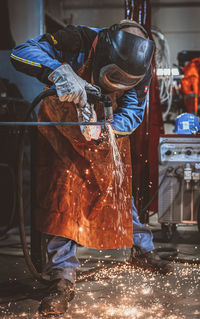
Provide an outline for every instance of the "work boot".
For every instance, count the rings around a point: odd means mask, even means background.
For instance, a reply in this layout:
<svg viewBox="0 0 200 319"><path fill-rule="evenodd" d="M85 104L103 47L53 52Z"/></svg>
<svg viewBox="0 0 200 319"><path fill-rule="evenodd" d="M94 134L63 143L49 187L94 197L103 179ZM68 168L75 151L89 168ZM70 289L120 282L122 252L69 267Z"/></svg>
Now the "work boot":
<svg viewBox="0 0 200 319"><path fill-rule="evenodd" d="M161 259L161 258L158 253L154 250L150 251L146 253L142 253L139 247L135 246L133 246L131 250L131 254L129 260L130 263L137 267L149 270L152 272L163 274L171 273L173 270L172 266L168 261Z"/></svg>
<svg viewBox="0 0 200 319"><path fill-rule="evenodd" d="M75 292L74 291L74 286L69 280L65 279L58 279L53 282L48 291L48 295L43 298L40 305L39 310L40 313L44 315L55 315L64 314L68 308L68 304L74 297Z"/></svg>

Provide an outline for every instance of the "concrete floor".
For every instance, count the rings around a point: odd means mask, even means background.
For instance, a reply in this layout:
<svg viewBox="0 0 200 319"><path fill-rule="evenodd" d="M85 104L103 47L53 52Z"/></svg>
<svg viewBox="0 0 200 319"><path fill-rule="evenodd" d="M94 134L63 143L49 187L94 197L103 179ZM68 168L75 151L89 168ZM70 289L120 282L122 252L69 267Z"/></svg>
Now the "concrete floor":
<svg viewBox="0 0 200 319"><path fill-rule="evenodd" d="M159 318L165 319L200 318L200 272L199 268L200 254L200 234L196 226L179 226L171 241L166 243L163 239L163 235L158 226L152 224L151 227L153 231L156 248L175 248L178 252L177 260L173 263L174 273L165 276L151 273L140 269L136 269L126 261L130 253L130 249L106 250L101 250L89 249L82 247L78 247L78 255L82 264L82 268L78 276L76 284L76 295L73 301L71 302L67 313L59 318L90 319L105 318L110 318L119 319L124 318L133 319L140 318L144 319ZM0 241L0 263L1 267L0 276L0 318L10 319L15 318L43 318L37 311L40 300L45 290L45 287L32 278L25 263L19 243L19 238L17 234L11 233L5 238ZM160 252L164 258L166 253ZM58 317L51 316L51 318L58 318Z"/></svg>

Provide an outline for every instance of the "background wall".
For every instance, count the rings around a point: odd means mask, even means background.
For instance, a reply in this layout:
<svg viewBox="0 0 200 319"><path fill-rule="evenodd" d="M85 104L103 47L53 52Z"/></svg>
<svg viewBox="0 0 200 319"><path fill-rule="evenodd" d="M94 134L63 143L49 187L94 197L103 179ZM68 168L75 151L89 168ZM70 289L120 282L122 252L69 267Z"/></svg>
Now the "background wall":
<svg viewBox="0 0 200 319"><path fill-rule="evenodd" d="M161 32L165 34L169 44L171 55L171 59L172 63L177 63L177 52L184 50L200 50L200 1L198 0L193 1L179 0L151 0L152 8L152 26L158 28ZM124 18L124 0L72 0L45 0L44 5L45 11L63 22L71 21L74 24L81 24L98 27L107 26L111 25Z"/></svg>
<svg viewBox="0 0 200 319"><path fill-rule="evenodd" d="M9 13L10 17L11 32L16 43L16 45L20 44L30 38L35 37L42 33L43 33L43 26L44 22L43 15L43 0L8 0Z"/></svg>
<svg viewBox="0 0 200 319"><path fill-rule="evenodd" d="M152 8L152 25L157 27L163 32L166 37L168 41L171 54L171 59L172 63L177 63L177 53L183 50L200 50L200 0L193 1L179 0L157 0L156 2L152 1L154 4Z"/></svg>
<svg viewBox="0 0 200 319"><path fill-rule="evenodd" d="M52 0L44 0L44 5L45 11L53 15L57 18L63 21L66 19L72 18L72 23L75 24L87 25L96 27L109 26L124 18L124 0L83 0L85 1L77 0L72 1L68 0L58 0L60 1Z"/></svg>
<svg viewBox="0 0 200 319"><path fill-rule="evenodd" d="M13 38L16 44L17 45L22 43L28 39L37 36L43 32L44 21L43 16L43 0L8 0L8 4L10 20L10 26ZM25 100L31 101L43 90L44 85L36 79L32 77L16 71L10 62L10 50L0 50L0 58L1 64L0 73L0 77L8 79L11 83L15 83L23 96Z"/></svg>

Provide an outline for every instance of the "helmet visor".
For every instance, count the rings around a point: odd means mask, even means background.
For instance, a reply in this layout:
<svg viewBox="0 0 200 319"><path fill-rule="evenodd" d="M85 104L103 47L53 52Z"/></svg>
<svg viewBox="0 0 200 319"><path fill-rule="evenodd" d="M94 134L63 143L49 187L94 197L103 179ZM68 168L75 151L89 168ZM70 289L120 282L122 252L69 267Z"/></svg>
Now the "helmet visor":
<svg viewBox="0 0 200 319"><path fill-rule="evenodd" d="M104 87L106 86L108 88L112 90L126 90L132 88L138 84L144 77L144 75L136 76L127 73L121 69L121 68L114 64L109 64L109 65L102 67L100 71L99 80L100 84Z"/></svg>

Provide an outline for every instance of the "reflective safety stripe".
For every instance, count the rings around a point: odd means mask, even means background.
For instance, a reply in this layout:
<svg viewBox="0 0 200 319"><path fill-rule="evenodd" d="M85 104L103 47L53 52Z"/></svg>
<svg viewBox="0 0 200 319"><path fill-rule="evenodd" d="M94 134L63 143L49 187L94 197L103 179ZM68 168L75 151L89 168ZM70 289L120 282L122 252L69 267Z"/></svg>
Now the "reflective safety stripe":
<svg viewBox="0 0 200 319"><path fill-rule="evenodd" d="M34 66L42 68L41 64L39 63L27 60L14 55L15 54L11 54L11 58L13 58L13 59L21 62L24 63Z"/></svg>
<svg viewBox="0 0 200 319"><path fill-rule="evenodd" d="M114 130L112 131L116 134L121 135L128 135L132 134L135 130L135 129L134 127L133 131L129 132L122 132Z"/></svg>
<svg viewBox="0 0 200 319"><path fill-rule="evenodd" d="M58 42L54 37L55 36L51 35L52 40L55 46L56 44L57 46Z"/></svg>

